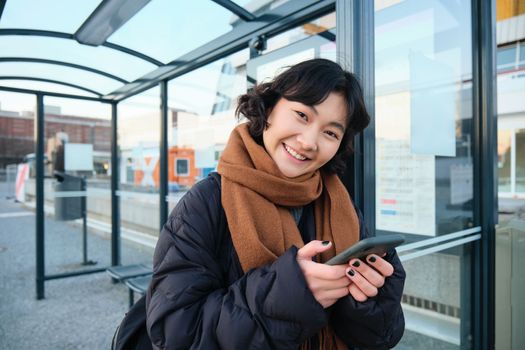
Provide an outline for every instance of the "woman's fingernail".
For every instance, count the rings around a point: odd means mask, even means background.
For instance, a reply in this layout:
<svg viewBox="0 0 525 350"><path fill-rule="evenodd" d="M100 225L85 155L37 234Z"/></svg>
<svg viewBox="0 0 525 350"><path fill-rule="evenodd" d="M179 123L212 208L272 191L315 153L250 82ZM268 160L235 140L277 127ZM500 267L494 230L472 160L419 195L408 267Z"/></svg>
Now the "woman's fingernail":
<svg viewBox="0 0 525 350"><path fill-rule="evenodd" d="M371 256L369 259L370 262L373 263L377 260L376 259L374 256Z"/></svg>
<svg viewBox="0 0 525 350"><path fill-rule="evenodd" d="M322 245L326 246L330 244L330 241L324 241L323 240Z"/></svg>
<svg viewBox="0 0 525 350"><path fill-rule="evenodd" d="M352 265L357 268L358 267L360 266L360 262L357 260L353 262Z"/></svg>
<svg viewBox="0 0 525 350"><path fill-rule="evenodd" d="M349 275L353 277L355 274L354 270L350 269L348 272Z"/></svg>

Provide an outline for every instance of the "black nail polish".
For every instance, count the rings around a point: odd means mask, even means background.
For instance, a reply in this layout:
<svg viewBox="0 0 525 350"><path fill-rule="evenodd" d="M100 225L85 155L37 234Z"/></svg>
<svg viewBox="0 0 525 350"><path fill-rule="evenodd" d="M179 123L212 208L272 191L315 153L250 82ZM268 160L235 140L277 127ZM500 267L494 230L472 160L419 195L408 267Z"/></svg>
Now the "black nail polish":
<svg viewBox="0 0 525 350"><path fill-rule="evenodd" d="M370 262L373 263L377 260L376 259L374 256L371 256L369 259Z"/></svg>
<svg viewBox="0 0 525 350"><path fill-rule="evenodd" d="M360 266L360 262L357 260L353 262L352 265L357 268L358 267Z"/></svg>
<svg viewBox="0 0 525 350"><path fill-rule="evenodd" d="M350 276L354 276L355 274L355 273L351 268L348 272L348 273Z"/></svg>
<svg viewBox="0 0 525 350"><path fill-rule="evenodd" d="M330 244L330 241L324 241L323 240L322 245L326 246Z"/></svg>

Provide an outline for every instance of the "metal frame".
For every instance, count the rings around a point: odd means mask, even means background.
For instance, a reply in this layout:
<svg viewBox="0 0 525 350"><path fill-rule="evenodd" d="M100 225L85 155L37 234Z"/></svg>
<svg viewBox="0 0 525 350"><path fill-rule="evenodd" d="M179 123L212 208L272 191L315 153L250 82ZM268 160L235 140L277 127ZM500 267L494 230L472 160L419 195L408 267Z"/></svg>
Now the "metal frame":
<svg viewBox="0 0 525 350"><path fill-rule="evenodd" d="M3 13L4 7L5 9L6 0L0 0L0 20L1 18Z"/></svg>
<svg viewBox="0 0 525 350"><path fill-rule="evenodd" d="M120 0L103 0L82 24L74 34L75 39L82 44L98 46L104 43L109 36L110 36L135 15L146 5L151 1L149 0L136 0L132 1Z"/></svg>
<svg viewBox="0 0 525 350"><path fill-rule="evenodd" d="M48 37L72 40L76 42L74 35L72 34L61 32L42 30L27 29L11 28L7 28L5 29L0 29L0 35L10 35L31 36L35 36ZM101 46L116 50L133 56L140 59L144 60L157 66L162 66L163 63L155 59L137 51L130 49L126 47L111 43L105 41Z"/></svg>
<svg viewBox="0 0 525 350"><path fill-rule="evenodd" d="M475 224L479 224L482 228L482 239L474 245L472 264L472 299L473 303L472 316L473 327L472 342L472 348L486 350L494 348L495 344L495 234L495 228L498 213L497 208L498 201L496 165L497 155L496 70L495 57L496 1L473 0L472 5L473 47L473 81L474 149L476 153L474 168L475 172L474 184L476 189L474 198L475 208Z"/></svg>
<svg viewBox="0 0 525 350"><path fill-rule="evenodd" d="M35 181L36 191L36 205L35 209L36 213L35 223L36 233L36 298L39 300L44 298L45 264L45 247L44 231L45 227L44 202L44 103L42 94L36 94L36 111L34 127L35 151L35 157L36 163L35 167L36 177Z"/></svg>
<svg viewBox="0 0 525 350"><path fill-rule="evenodd" d="M338 61L345 69L354 73L362 84L365 101L371 120L369 126L360 134L354 138L354 152L349 161L347 170L342 178L352 196L354 203L363 213L366 226L371 233L375 235L375 119L374 42L374 5L372 1L362 0L347 1L343 0L337 0L336 7L337 7L336 16L337 57Z"/></svg>
<svg viewBox="0 0 525 350"><path fill-rule="evenodd" d="M111 227L111 265L116 266L121 264L121 249L120 226L120 205L119 198L116 193L119 189L120 178L119 157L118 134L118 112L117 103L112 103L111 128L112 126L111 155L111 212L112 216L111 219L112 226Z"/></svg>
<svg viewBox="0 0 525 350"><path fill-rule="evenodd" d="M44 154L45 122L44 101L45 93L35 93L36 97L36 111L34 127L35 151L35 165L36 175L35 184L36 190L35 223L36 245L36 272L35 277L36 295L36 299L40 300L45 298L45 281L89 274L103 272L109 267L102 267L57 274L45 275L45 223L44 200ZM112 249L116 242L120 250L120 243L112 234ZM112 185L112 196L115 192ZM101 102L108 102L106 101L95 100ZM114 151L111 156L116 155ZM112 262L114 257L112 253ZM0 88L1 91L6 89Z"/></svg>
<svg viewBox="0 0 525 350"><path fill-rule="evenodd" d="M104 95L94 90L83 87L75 84L64 82L58 80L42 78L31 77L17 76L0 76L0 80L16 80L33 81L37 81L51 83L75 88L81 90L85 91L98 96L98 97L102 97Z"/></svg>
<svg viewBox="0 0 525 350"><path fill-rule="evenodd" d="M64 66L78 69L104 76L108 78L116 80L122 83L129 83L129 81L109 73L96 69L86 66L68 62L55 60L37 58L17 57L0 57L0 62L18 62L39 63L55 65Z"/></svg>
<svg viewBox="0 0 525 350"><path fill-rule="evenodd" d="M171 119L169 115L168 102L168 82L163 80L160 84L160 97L161 101L160 116L160 140L159 149L160 153L159 162L160 169L159 174L160 179L159 198L160 223L159 228L162 228L166 222L168 217L168 205L167 198L169 190L168 187L168 164L169 160L168 153L168 129L171 125Z"/></svg>
<svg viewBox="0 0 525 350"><path fill-rule="evenodd" d="M27 94L32 94L36 95L41 94L46 96L50 96L64 98L77 99L84 100L95 101L103 103L113 103L113 101L104 99L102 98L86 96L70 94L59 93L47 91L19 88L0 86L0 91L4 91L20 93Z"/></svg>

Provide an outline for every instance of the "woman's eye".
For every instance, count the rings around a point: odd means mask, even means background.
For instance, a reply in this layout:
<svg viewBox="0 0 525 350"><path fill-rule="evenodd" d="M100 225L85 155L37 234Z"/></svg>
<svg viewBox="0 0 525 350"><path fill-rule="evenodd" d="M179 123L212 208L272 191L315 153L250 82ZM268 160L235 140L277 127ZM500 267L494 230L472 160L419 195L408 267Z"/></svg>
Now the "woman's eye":
<svg viewBox="0 0 525 350"><path fill-rule="evenodd" d="M301 118L305 120L308 120L308 117L306 116L307 115L299 111L296 111L297 115Z"/></svg>
<svg viewBox="0 0 525 350"><path fill-rule="evenodd" d="M326 131L325 133L331 137L335 139L339 139L339 138L338 134L335 133L331 131Z"/></svg>

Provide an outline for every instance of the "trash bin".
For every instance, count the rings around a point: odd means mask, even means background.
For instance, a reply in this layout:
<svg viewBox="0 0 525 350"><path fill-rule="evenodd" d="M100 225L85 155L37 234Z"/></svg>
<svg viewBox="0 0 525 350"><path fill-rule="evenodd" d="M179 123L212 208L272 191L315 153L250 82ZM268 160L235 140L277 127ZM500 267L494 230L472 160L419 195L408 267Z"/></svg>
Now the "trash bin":
<svg viewBox="0 0 525 350"><path fill-rule="evenodd" d="M85 193L83 196L78 192L85 191L85 179L82 177L55 172L55 177L57 181L54 186L55 196L55 220L64 221L78 219L83 217L85 206ZM68 192L77 192L75 193L68 194Z"/></svg>

